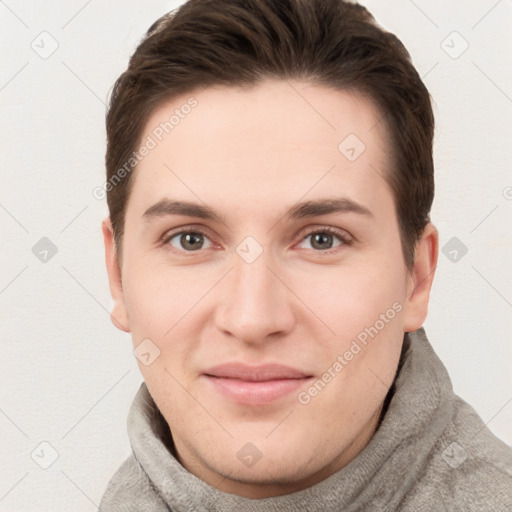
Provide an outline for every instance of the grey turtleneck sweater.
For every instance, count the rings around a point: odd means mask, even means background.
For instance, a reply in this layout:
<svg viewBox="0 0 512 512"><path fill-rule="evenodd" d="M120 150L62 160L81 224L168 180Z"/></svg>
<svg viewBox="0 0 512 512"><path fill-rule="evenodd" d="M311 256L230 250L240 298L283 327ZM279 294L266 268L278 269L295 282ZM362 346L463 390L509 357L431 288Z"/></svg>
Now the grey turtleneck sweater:
<svg viewBox="0 0 512 512"><path fill-rule="evenodd" d="M237 512L304 511L387 512L397 511L418 512L512 512L512 449L492 434L471 406L454 394L446 369L435 353L426 336L424 328L405 335L396 377L388 395L389 401L381 422L369 443L348 465L318 484L292 494L262 499L251 499L219 491L187 471L173 455L169 428L143 382L130 408L127 425L133 454L124 462L108 484L100 505L101 512L149 511L197 512L204 511Z"/></svg>

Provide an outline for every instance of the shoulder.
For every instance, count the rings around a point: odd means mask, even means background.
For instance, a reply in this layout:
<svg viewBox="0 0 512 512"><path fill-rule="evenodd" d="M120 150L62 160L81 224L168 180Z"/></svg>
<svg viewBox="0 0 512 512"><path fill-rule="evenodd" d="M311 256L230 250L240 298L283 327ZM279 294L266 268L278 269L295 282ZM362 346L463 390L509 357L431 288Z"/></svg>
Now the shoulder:
<svg viewBox="0 0 512 512"><path fill-rule="evenodd" d="M495 511L512 512L512 448L494 435L471 406L457 395L453 395L453 415L434 447L424 468L423 475L400 510L413 510L417 512L432 510L434 505L441 510L449 510L469 512Z"/></svg>

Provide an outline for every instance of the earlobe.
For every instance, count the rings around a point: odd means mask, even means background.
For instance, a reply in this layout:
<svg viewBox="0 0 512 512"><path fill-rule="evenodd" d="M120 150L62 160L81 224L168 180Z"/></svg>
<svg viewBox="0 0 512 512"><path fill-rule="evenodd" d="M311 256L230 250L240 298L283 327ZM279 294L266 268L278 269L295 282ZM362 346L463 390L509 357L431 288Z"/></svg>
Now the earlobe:
<svg viewBox="0 0 512 512"><path fill-rule="evenodd" d="M427 316L429 297L437 265L438 253L438 231L431 222L426 226L421 238L416 245L414 266L408 277L407 290L404 312L404 332L411 332L420 328L423 324Z"/></svg>
<svg viewBox="0 0 512 512"><path fill-rule="evenodd" d="M117 328L125 332L130 332L129 323L124 297L122 282L122 277L116 252L112 225L109 216L102 221L102 227L105 249L105 258L110 290L114 303L111 313L111 321Z"/></svg>

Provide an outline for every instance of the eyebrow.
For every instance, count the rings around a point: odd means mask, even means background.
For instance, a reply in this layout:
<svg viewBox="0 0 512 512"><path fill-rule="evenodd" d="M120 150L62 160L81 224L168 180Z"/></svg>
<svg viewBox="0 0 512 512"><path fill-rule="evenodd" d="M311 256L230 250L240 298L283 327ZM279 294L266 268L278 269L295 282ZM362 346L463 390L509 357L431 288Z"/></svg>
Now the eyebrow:
<svg viewBox="0 0 512 512"><path fill-rule="evenodd" d="M304 202L294 205L285 213L284 218L293 219L298 219L314 217L334 213L354 213L366 216L370 218L374 218L373 213L366 207L348 198L327 198ZM144 220L149 221L153 219L171 215L180 215L193 217L225 223L223 216L214 208L196 203L187 201L178 201L167 198L164 198L147 209L142 216Z"/></svg>
<svg viewBox="0 0 512 512"><path fill-rule="evenodd" d="M348 198L327 198L313 201L308 201L295 205L286 213L286 217L291 218L305 218L312 217L334 213L357 213L374 219L373 213L366 207Z"/></svg>

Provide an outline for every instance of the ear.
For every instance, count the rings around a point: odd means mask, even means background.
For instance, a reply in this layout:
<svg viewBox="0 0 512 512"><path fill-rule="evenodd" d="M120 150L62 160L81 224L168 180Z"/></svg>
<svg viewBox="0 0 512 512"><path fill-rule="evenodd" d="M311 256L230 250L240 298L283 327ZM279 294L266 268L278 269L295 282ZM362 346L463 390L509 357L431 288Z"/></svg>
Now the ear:
<svg viewBox="0 0 512 512"><path fill-rule="evenodd" d="M439 235L437 230L433 224L429 223L425 228L421 238L417 243L415 249L415 257L413 269L409 272L407 280L407 293L405 301L404 326L404 332L412 332L420 328L426 319L430 292L437 264Z"/></svg>
<svg viewBox="0 0 512 512"><path fill-rule="evenodd" d="M104 239L105 249L106 266L107 270L111 295L114 301L114 305L110 316L113 323L117 328L125 332L130 332L129 322L124 299L121 270L119 266L114 240L114 234L111 222L109 216L102 221L102 230Z"/></svg>

